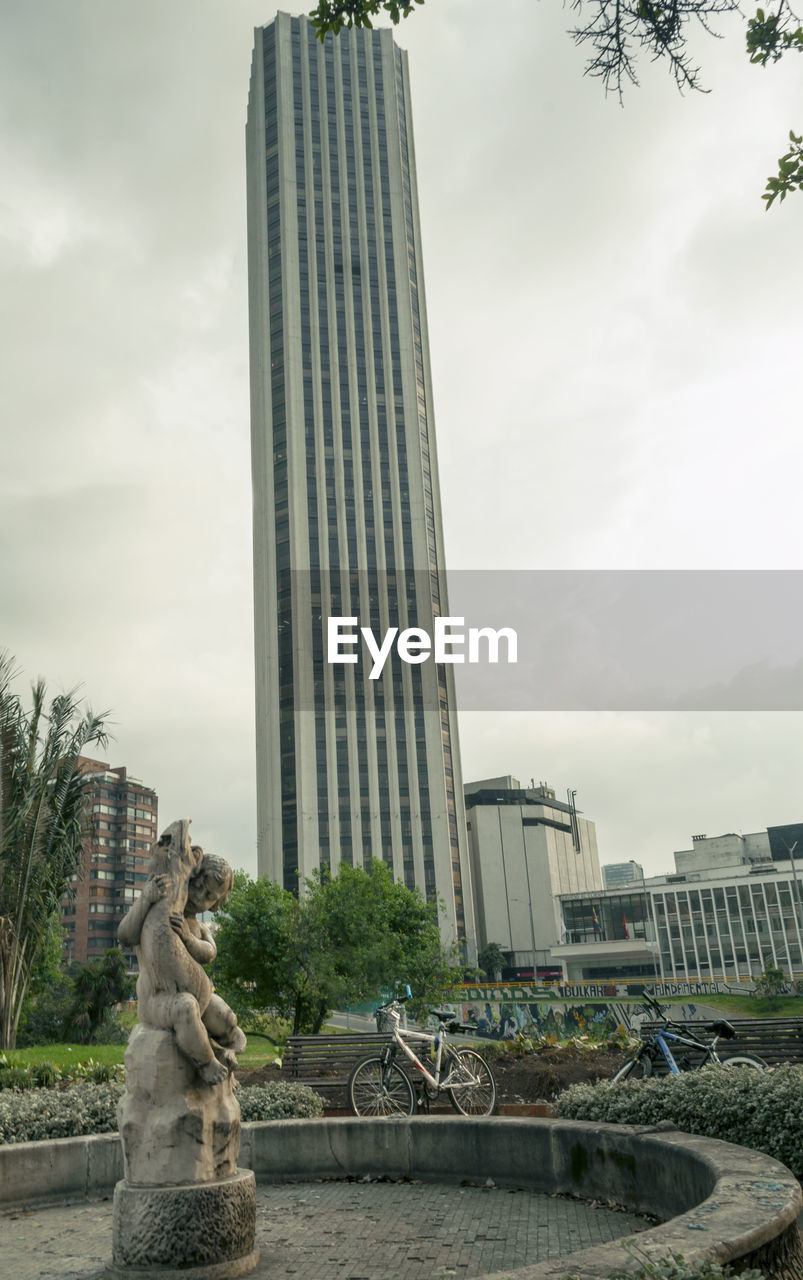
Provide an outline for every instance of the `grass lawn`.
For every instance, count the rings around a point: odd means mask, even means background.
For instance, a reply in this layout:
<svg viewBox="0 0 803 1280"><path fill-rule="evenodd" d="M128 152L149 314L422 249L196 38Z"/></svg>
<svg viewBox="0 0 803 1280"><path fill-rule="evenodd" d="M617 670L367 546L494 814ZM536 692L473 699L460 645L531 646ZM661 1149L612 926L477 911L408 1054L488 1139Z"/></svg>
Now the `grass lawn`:
<svg viewBox="0 0 803 1280"><path fill-rule="evenodd" d="M5 1051L5 1056L10 1066L28 1067L40 1063L54 1063L63 1068L75 1063L92 1061L107 1064L123 1064L126 1044L104 1045L89 1045L51 1043ZM269 1065L282 1056L282 1044L277 1045L253 1032L249 1037L246 1051L239 1057L241 1068L255 1069L265 1065ZM286 1030L277 1020L270 1022L266 1021L266 1031L276 1040L281 1040ZM124 1010L119 1018L127 1032L136 1024L136 1009Z"/></svg>
<svg viewBox="0 0 803 1280"><path fill-rule="evenodd" d="M123 1062L125 1045L94 1045L60 1044L56 1043L4 1051L10 1066L30 1067L34 1064L49 1062L54 1063L63 1068L79 1062L87 1063L91 1058L94 1062L114 1064Z"/></svg>
<svg viewBox="0 0 803 1280"><path fill-rule="evenodd" d="M771 1003L768 999L745 995L713 993L686 997L659 998L661 1003L704 1004L737 1015L754 1018L767 1017L803 1017L803 998L794 996L781 996Z"/></svg>
<svg viewBox="0 0 803 1280"><path fill-rule="evenodd" d="M241 1069L256 1069L263 1066L272 1064L277 1058L281 1059L282 1050L272 1045L267 1041L252 1035L248 1040L247 1048L238 1058L238 1062Z"/></svg>
<svg viewBox="0 0 803 1280"><path fill-rule="evenodd" d="M49 1062L63 1068L79 1062L87 1062L91 1059L95 1062L115 1064L124 1062L125 1044L107 1045L47 1044L5 1051L5 1056L11 1066L29 1067L34 1064ZM242 1068L254 1069L272 1063L282 1052L268 1042L254 1036L249 1040L246 1052L240 1056L239 1063Z"/></svg>

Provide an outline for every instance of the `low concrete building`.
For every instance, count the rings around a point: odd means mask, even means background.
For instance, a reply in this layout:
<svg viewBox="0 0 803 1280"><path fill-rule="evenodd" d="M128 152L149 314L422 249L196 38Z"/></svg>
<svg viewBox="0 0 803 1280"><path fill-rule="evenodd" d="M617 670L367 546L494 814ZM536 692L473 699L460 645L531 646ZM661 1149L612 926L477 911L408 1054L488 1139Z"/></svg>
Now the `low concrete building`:
<svg viewBox="0 0 803 1280"><path fill-rule="evenodd" d="M750 979L760 974L769 962L779 967L790 977L803 977L803 843L800 857L773 858L770 833L790 828L769 828L766 832L693 837L693 848L675 853L675 873L647 878L639 889L562 895L560 901L566 939L552 951L568 980L659 976L668 979Z"/></svg>

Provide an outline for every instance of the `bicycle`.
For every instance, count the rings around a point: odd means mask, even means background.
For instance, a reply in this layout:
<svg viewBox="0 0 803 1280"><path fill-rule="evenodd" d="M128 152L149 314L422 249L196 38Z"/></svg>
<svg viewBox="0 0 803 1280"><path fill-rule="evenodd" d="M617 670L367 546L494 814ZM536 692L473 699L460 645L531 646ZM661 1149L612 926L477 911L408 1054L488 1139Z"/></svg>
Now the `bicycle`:
<svg viewBox="0 0 803 1280"><path fill-rule="evenodd" d="M644 991L644 1000L665 1025L641 1041L633 1056L613 1077L612 1084L628 1079L644 1079L651 1076L655 1065L663 1059L672 1074L677 1075L682 1071L697 1070L710 1063L731 1067L744 1067L766 1071L767 1063L756 1054L742 1052L721 1058L717 1052L718 1041L736 1038L737 1033L729 1022L722 1019L703 1025L703 1029L713 1033L713 1039L704 1039L686 1024L678 1023L668 1018L660 1004L648 993ZM670 1048L670 1044L681 1047L680 1054Z"/></svg>
<svg viewBox="0 0 803 1280"><path fill-rule="evenodd" d="M357 1116L413 1115L417 1109L428 1112L431 1101L445 1092L456 1112L468 1116L485 1116L494 1113L497 1087L487 1062L474 1050L452 1047L448 1042L449 1034L470 1029L457 1021L451 1012L440 1010L429 1011L440 1020L437 1032L431 1033L400 1028L402 1008L411 994L408 986L406 995L400 996L377 1008L377 1022L383 1021L392 1036L392 1042L382 1048L378 1054L366 1058L355 1064L347 1081L347 1095L350 1109ZM395 1059L400 1050L420 1074L418 1099L409 1076ZM431 1071L407 1041L432 1047L436 1057Z"/></svg>

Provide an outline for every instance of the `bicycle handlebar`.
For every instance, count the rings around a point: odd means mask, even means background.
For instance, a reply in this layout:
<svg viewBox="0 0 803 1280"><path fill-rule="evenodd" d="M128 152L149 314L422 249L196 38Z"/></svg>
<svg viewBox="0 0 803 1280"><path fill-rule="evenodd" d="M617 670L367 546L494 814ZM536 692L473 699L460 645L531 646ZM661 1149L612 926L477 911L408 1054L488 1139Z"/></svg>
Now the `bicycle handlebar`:
<svg viewBox="0 0 803 1280"><path fill-rule="evenodd" d="M666 1014L664 1012L663 1008L653 995L645 990L643 996L646 1003L658 1012L659 1016L665 1021L669 1021Z"/></svg>
<svg viewBox="0 0 803 1280"><path fill-rule="evenodd" d="M385 1003L377 1005L377 1011L389 1009L394 1005L399 1005L405 1003L412 998L412 993L409 984L406 985L404 994L399 994L393 997Z"/></svg>

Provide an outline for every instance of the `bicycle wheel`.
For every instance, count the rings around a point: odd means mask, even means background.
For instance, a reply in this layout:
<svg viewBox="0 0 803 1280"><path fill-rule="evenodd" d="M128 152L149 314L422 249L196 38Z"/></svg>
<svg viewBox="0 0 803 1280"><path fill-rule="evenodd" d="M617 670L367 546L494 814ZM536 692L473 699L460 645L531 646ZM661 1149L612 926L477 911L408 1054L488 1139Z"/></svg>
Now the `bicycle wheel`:
<svg viewBox="0 0 803 1280"><path fill-rule="evenodd" d="M613 1078L612 1083L617 1083L629 1079L636 1080L649 1078L652 1074L652 1061L646 1053L639 1057L630 1059L616 1074Z"/></svg>
<svg viewBox="0 0 803 1280"><path fill-rule="evenodd" d="M723 1066L732 1067L744 1067L759 1070L767 1070L768 1064L761 1058L757 1055L749 1053L741 1053L732 1055L728 1057L721 1057L720 1061Z"/></svg>
<svg viewBox="0 0 803 1280"><path fill-rule="evenodd" d="M474 1050L449 1050L447 1066L447 1078L450 1082L446 1090L451 1103L455 1110L464 1115L480 1116L493 1114L496 1102L496 1087L492 1073L485 1059Z"/></svg>
<svg viewBox="0 0 803 1280"><path fill-rule="evenodd" d="M395 1063L383 1063L379 1057L372 1057L357 1063L351 1072L347 1084L347 1096L350 1108L356 1116L368 1116L412 1115L415 1109L415 1099L412 1085L403 1070Z"/></svg>

